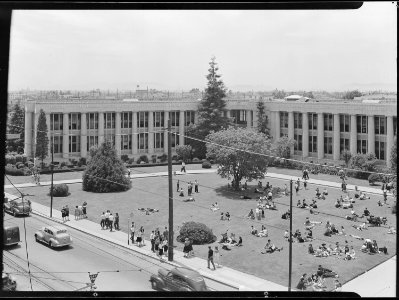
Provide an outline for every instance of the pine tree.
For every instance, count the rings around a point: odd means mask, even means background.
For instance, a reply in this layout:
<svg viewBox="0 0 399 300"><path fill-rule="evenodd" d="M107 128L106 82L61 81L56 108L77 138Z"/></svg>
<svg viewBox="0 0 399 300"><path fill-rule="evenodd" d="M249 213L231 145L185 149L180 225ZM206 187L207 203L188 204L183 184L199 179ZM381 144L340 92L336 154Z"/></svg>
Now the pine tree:
<svg viewBox="0 0 399 300"><path fill-rule="evenodd" d="M82 187L84 191L89 191L101 193L109 192L124 191L130 189L131 185L130 179L125 176L126 167L124 165L122 161L118 156L116 151L110 142L105 142L97 148L92 147L90 150L90 157L88 161L86 169L83 174L83 178Z"/></svg>
<svg viewBox="0 0 399 300"><path fill-rule="evenodd" d="M263 133L267 136L269 136L268 119L268 118L265 112L265 107L263 102L261 101L260 100L257 104L257 116L258 118L257 131Z"/></svg>
<svg viewBox="0 0 399 300"><path fill-rule="evenodd" d="M224 128L228 128L228 120L224 115L226 104L225 99L227 90L224 85L223 81L219 78L222 76L218 74L218 67L214 57L211 57L209 72L206 77L208 81L204 96L199 105L198 110L198 123L189 127L187 134L198 139L203 140L212 131L216 132ZM203 158L206 156L206 147L205 143L189 139L189 143L192 147L194 157Z"/></svg>
<svg viewBox="0 0 399 300"><path fill-rule="evenodd" d="M47 134L48 130L46 121L46 117L45 112L41 108L38 120L37 129L36 142L36 146L35 157L41 160L43 166L43 162L44 160L48 155L48 148L49 140Z"/></svg>
<svg viewBox="0 0 399 300"><path fill-rule="evenodd" d="M7 141L8 146L10 150L15 151L19 152L17 153L23 152L24 146L24 137L25 117L25 113L23 108L18 104L18 103L14 105L12 115L10 119L9 133L14 134L20 134L20 138L15 140L11 140Z"/></svg>

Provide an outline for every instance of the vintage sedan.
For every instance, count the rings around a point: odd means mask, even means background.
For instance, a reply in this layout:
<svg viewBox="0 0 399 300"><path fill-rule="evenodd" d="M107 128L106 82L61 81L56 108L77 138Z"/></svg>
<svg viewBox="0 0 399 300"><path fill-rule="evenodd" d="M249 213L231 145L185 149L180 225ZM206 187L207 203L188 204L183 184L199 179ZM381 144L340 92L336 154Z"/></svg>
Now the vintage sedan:
<svg viewBox="0 0 399 300"><path fill-rule="evenodd" d="M17 285L16 281L13 276L7 273L3 272L2 275L2 290L5 291L15 291L17 287Z"/></svg>
<svg viewBox="0 0 399 300"><path fill-rule="evenodd" d="M45 226L35 233L35 238L36 242L40 242L48 244L51 247L61 247L68 246L72 244L72 238L67 231L66 228L59 226Z"/></svg>
<svg viewBox="0 0 399 300"><path fill-rule="evenodd" d="M8 212L14 216L23 215L27 215L28 217L31 211L32 211L31 204L30 200L25 199L23 200L20 198L13 199L9 199L5 197L3 206L4 208L4 212Z"/></svg>
<svg viewBox="0 0 399 300"><path fill-rule="evenodd" d="M151 275L150 281L153 289L157 290L170 291L209 291L205 283L204 279L199 272L188 268L181 267L177 267L169 271L165 269L159 269L157 275Z"/></svg>

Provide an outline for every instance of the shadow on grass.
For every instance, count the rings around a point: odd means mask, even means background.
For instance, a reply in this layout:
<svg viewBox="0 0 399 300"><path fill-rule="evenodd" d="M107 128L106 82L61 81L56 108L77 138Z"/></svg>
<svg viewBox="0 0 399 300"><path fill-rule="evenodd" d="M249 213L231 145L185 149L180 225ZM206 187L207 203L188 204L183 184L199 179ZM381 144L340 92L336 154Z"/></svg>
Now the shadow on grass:
<svg viewBox="0 0 399 300"><path fill-rule="evenodd" d="M232 188L227 185L223 185L214 189L217 195L226 198L236 200L258 200L260 196L265 196L268 194L264 191L263 194L257 193L254 192L257 185L248 185L248 186L247 190L238 190L238 191ZM281 193L277 192L276 187L273 187L273 199L276 199L281 197ZM244 196L250 197L252 199L243 199ZM260 190L263 191L263 189Z"/></svg>

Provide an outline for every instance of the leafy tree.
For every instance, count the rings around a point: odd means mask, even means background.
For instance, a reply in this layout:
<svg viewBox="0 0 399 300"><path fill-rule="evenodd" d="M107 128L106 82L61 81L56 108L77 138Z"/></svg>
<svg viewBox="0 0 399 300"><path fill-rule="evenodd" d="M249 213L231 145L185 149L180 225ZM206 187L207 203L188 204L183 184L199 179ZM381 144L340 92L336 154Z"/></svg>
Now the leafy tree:
<svg viewBox="0 0 399 300"><path fill-rule="evenodd" d="M189 161L187 160L191 159L192 153L192 147L189 145L180 145L176 146L176 152L179 158L180 158L184 161Z"/></svg>
<svg viewBox="0 0 399 300"><path fill-rule="evenodd" d="M254 179L259 179L264 178L267 168L269 157L258 154L269 155L270 141L266 135L251 129L237 128L230 127L210 134L206 137L206 142L213 142L207 144L207 157L214 160L218 165L218 174L223 178L233 178L233 187L238 191L240 182L244 178L250 181ZM227 146L232 148L226 148L219 145Z"/></svg>
<svg viewBox="0 0 399 300"><path fill-rule="evenodd" d="M12 110L12 116L11 116L9 124L10 124L8 132L12 134L20 134L20 138L15 140L8 140L7 143L8 148L12 151L17 151L18 153L23 152L24 146L24 137L25 119L25 115L24 108L22 108L18 103L16 104L15 104Z"/></svg>
<svg viewBox="0 0 399 300"><path fill-rule="evenodd" d="M344 149L341 154L341 156L344 161L346 165L347 168L352 157L352 153L348 149Z"/></svg>
<svg viewBox="0 0 399 300"><path fill-rule="evenodd" d="M106 142L97 147L99 148L93 147L90 150L90 156L85 170L82 177L83 180L82 187L84 191L89 191L101 193L123 191L130 189L131 185L130 179L124 176L126 168L121 160L117 155L116 151L110 142Z"/></svg>
<svg viewBox="0 0 399 300"><path fill-rule="evenodd" d="M377 159L374 153L370 153L364 154L359 153L357 154L352 156L350 163L352 168L367 171L375 171L375 166L377 162Z"/></svg>
<svg viewBox="0 0 399 300"><path fill-rule="evenodd" d="M214 57L211 57L209 72L206 77L208 81L206 90L198 108L198 123L188 127L187 133L188 135L203 141L210 132L220 130L228 127L228 119L224 115L226 104L224 99L226 96L226 89L222 80L220 79L221 75L218 74L218 67ZM188 144L192 146L194 157L203 158L206 156L206 146L203 142L190 139L189 140Z"/></svg>
<svg viewBox="0 0 399 300"><path fill-rule="evenodd" d="M362 95L362 93L357 90L353 90L355 91L349 91L344 94L343 99L354 99L356 97L361 97Z"/></svg>
<svg viewBox="0 0 399 300"><path fill-rule="evenodd" d="M258 121L257 128L258 132L264 133L265 135L269 137L268 118L265 112L265 108L264 103L263 101L259 101L257 104L257 113Z"/></svg>
<svg viewBox="0 0 399 300"><path fill-rule="evenodd" d="M314 95L313 95L312 91L308 92L304 92L303 96L311 99L314 99Z"/></svg>
<svg viewBox="0 0 399 300"><path fill-rule="evenodd" d="M36 142L36 146L35 157L41 160L43 166L43 162L44 160L48 155L48 148L49 140L47 134L48 130L46 121L46 117L45 112L41 108L38 120L37 129Z"/></svg>
<svg viewBox="0 0 399 300"><path fill-rule="evenodd" d="M273 143L271 151L277 156L281 158L284 158L289 159L291 156L291 152L290 148L296 144L296 141L292 139L290 139L286 136L283 136Z"/></svg>
<svg viewBox="0 0 399 300"><path fill-rule="evenodd" d="M284 99L285 96L286 98L286 92L285 94L284 90L279 91L279 89L278 91L277 89L273 91L272 95L274 99Z"/></svg>
<svg viewBox="0 0 399 300"><path fill-rule="evenodd" d="M393 193L396 200L397 193L397 137L395 136L393 145L391 151L390 164L391 162L391 168L390 168L393 175L391 178L391 179L393 183ZM396 211L396 201L395 202L395 213Z"/></svg>

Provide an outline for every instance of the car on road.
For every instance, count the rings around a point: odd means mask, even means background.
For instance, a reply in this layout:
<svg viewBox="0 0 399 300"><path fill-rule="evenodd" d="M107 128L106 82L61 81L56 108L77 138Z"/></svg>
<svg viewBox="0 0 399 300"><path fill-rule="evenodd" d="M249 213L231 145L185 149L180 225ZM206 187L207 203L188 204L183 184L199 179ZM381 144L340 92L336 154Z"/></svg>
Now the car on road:
<svg viewBox="0 0 399 300"><path fill-rule="evenodd" d="M20 241L20 234L19 227L15 225L5 225L3 228L3 245L6 246L10 246L18 244Z"/></svg>
<svg viewBox="0 0 399 300"><path fill-rule="evenodd" d="M51 248L56 247L61 247L68 246L72 244L72 238L65 227L59 226L45 226L38 230L35 234L35 238L36 242L40 242L48 244Z"/></svg>
<svg viewBox="0 0 399 300"><path fill-rule="evenodd" d="M171 270L167 270L162 268L158 270L158 274L154 275L155 274L151 275L150 281L153 289L157 290L170 291L209 291L209 290L205 283L204 279L200 273L194 270L188 268L182 267L176 267Z"/></svg>
<svg viewBox="0 0 399 300"><path fill-rule="evenodd" d="M9 274L4 272L2 274L2 290L5 291L15 291L17 286L16 280Z"/></svg>
<svg viewBox="0 0 399 300"><path fill-rule="evenodd" d="M27 215L28 217L31 211L32 211L31 204L30 200L24 199L23 201L21 198L11 199L4 197L4 202L3 206L4 212L8 212L14 216L23 215Z"/></svg>

